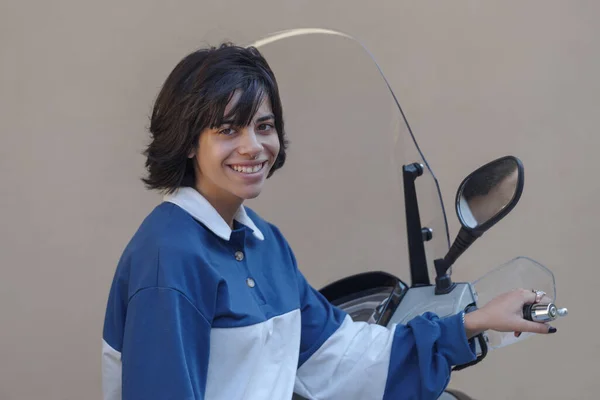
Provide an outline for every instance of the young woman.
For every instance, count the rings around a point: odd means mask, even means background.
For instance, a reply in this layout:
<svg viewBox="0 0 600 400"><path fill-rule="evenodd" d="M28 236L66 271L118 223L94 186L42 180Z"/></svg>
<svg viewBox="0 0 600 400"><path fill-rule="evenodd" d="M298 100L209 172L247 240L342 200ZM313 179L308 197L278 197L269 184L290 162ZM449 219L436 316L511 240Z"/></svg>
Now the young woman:
<svg viewBox="0 0 600 400"><path fill-rule="evenodd" d="M183 59L167 78L153 108L150 129L153 138L147 149L147 187L165 192L165 200L147 216L125 249L117 267L108 301L103 336L103 387L105 399L291 399L293 391L308 398L329 399L436 399L448 383L452 366L469 362L476 357L471 337L484 330L554 333L554 328L524 320L520 311L525 303L540 301L541 294L524 289L504 294L477 311L442 319L430 313L414 318L410 323L389 328L352 321L343 311L330 305L306 280L295 262L294 254L279 229L243 205L244 200L258 197L266 180L286 162L286 143L282 109L276 80L267 63L256 49L226 45L194 52Z"/></svg>

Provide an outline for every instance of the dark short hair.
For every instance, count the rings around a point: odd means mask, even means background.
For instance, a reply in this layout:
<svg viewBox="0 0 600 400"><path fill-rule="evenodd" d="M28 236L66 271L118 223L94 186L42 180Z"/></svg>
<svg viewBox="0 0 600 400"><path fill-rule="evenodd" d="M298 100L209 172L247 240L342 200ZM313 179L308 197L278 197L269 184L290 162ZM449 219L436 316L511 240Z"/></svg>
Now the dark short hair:
<svg viewBox="0 0 600 400"><path fill-rule="evenodd" d="M267 177L285 164L287 143L285 136L282 107L277 82L273 73L265 59L255 47L240 47L227 42L220 45L194 51L179 62L168 76L158 95L153 108L149 129L151 136L151 141L145 151L147 176L142 179L148 189L154 189L170 193L183 186L195 186L195 175L193 162L188 156L197 145L200 133L205 129L218 127L226 120L232 119L232 125L237 127L249 125L263 99L269 98L274 116L274 123L280 144L280 149L274 164ZM226 107L237 89L242 92L239 100L228 115L224 115Z"/></svg>
<svg viewBox="0 0 600 400"><path fill-rule="evenodd" d="M474 197L487 195L491 189L499 184L504 179L512 174L518 167L517 163L510 158L489 166L473 174L464 188L462 194L467 201Z"/></svg>

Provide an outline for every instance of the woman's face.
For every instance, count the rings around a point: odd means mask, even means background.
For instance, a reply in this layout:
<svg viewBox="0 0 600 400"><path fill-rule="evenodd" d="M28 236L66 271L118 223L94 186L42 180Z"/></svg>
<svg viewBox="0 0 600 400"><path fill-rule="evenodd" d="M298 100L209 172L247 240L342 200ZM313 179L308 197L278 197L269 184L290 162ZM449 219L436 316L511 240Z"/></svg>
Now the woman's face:
<svg viewBox="0 0 600 400"><path fill-rule="evenodd" d="M260 193L269 171L273 165L280 149L280 145L274 122L274 117L269 100L265 97L249 125L244 127L234 127L229 124L224 124L216 129L205 129L200 135L197 147L189 157L195 158L196 180L196 187L202 194L215 200L236 201L256 198ZM230 109L239 99L240 93L236 92L224 112L227 116Z"/></svg>

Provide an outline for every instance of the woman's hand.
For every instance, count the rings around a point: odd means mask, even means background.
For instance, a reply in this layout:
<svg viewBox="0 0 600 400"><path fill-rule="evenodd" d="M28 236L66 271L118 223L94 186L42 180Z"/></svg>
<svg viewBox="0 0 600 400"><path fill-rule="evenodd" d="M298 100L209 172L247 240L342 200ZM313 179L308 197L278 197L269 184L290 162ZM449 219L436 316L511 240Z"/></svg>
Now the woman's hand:
<svg viewBox="0 0 600 400"><path fill-rule="evenodd" d="M518 335L521 332L527 332L544 334L557 332L555 328L543 323L528 321L523 318L522 308L526 304L531 304L536 302L536 294L531 290L519 289L502 294L496 297L480 309L465 315L465 327L467 331L467 337L470 338L484 331L491 330L502 332L514 332ZM549 303L550 299L545 295L538 303Z"/></svg>

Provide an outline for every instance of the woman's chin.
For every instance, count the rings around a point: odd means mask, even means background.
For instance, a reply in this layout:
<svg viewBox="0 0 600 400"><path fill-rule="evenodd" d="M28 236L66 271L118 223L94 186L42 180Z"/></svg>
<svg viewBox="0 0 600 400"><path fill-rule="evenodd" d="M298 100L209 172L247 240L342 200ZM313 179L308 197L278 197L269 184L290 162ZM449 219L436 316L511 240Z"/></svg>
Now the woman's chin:
<svg viewBox="0 0 600 400"><path fill-rule="evenodd" d="M257 198L260 194L262 190L262 185L252 185L251 187L247 187L241 188L238 190L236 190L236 196L244 200L249 200Z"/></svg>

